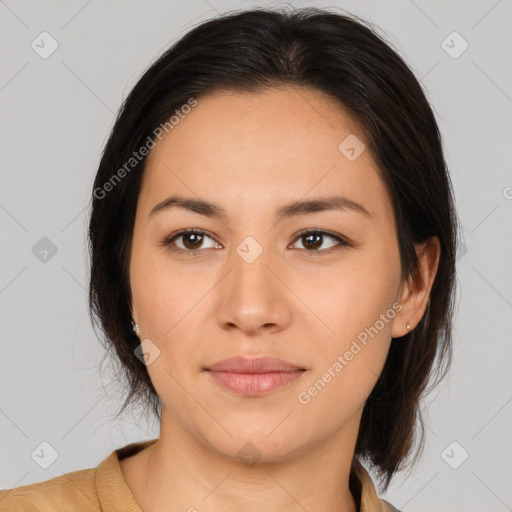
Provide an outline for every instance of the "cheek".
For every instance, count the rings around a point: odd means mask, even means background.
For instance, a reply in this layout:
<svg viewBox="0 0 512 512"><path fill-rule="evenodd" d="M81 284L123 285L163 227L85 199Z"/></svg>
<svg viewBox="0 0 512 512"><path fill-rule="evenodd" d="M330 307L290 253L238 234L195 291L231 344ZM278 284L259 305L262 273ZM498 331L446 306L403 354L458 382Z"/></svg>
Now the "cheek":
<svg viewBox="0 0 512 512"><path fill-rule="evenodd" d="M198 349L204 342L205 330L212 331L207 324L207 314L204 309L208 303L206 295L213 283L211 274L206 275L200 272L192 272L192 264L189 272L178 271L161 249L156 250L139 246L132 254L131 269L131 284L135 307L143 339L151 339L162 355L147 368L156 389L180 391L170 375L183 382L196 364L199 372L201 353ZM188 368L182 361L189 361Z"/></svg>
<svg viewBox="0 0 512 512"><path fill-rule="evenodd" d="M319 415L325 418L325 422L333 427L346 421L363 406L379 377L385 364L391 341L392 323L398 308L388 293L384 293L382 288L372 289L368 286L363 292L356 291L349 293L352 289L348 284L346 288L340 287L340 296L337 304L331 301L327 319L335 333L330 340L324 338L316 348L317 357L311 374L302 387L297 397L297 402L305 407L304 412L311 416ZM329 419L324 417L326 410L331 411ZM346 295L341 294L342 289L346 291Z"/></svg>
<svg viewBox="0 0 512 512"><path fill-rule="evenodd" d="M150 330L151 334L156 337L161 337L167 333L197 302L204 291L198 276L192 274L186 275L172 267L170 258L165 256L165 249L159 248L155 250L148 247L139 247L132 255L130 272L132 293L134 300L134 305L140 320L140 324Z"/></svg>
<svg viewBox="0 0 512 512"><path fill-rule="evenodd" d="M345 399L363 402L373 387L384 365L391 341L393 321L401 306L396 301L396 294L400 281L400 269L398 252L383 247L383 249L374 248L370 251L361 251L350 258L342 269L327 273L317 283L308 295L312 309L318 311L323 323L330 328L319 342L318 358L310 382L320 379L319 388L326 384L326 388L333 390L332 400L336 400L336 393L343 395ZM324 393L322 400L328 400L332 392ZM315 339L315 332L310 333L311 339Z"/></svg>
<svg viewBox="0 0 512 512"><path fill-rule="evenodd" d="M384 250L380 251L376 248L350 253L339 265L319 268L314 270L299 272L294 276L293 288L299 297L303 297L305 302L321 321L323 326L316 320L310 325L318 330L318 334L341 349L348 340L356 337L367 328L371 327L394 304L400 281L400 271L398 255L388 254ZM383 326L379 324L379 329L386 335L390 335L393 322L388 322ZM394 317L393 310L390 314Z"/></svg>

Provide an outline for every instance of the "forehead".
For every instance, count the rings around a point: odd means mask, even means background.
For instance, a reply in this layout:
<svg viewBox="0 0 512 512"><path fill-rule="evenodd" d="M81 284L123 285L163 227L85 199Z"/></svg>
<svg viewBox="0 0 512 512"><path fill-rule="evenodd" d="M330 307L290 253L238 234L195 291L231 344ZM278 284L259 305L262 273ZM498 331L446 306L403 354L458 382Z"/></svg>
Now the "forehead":
<svg viewBox="0 0 512 512"><path fill-rule="evenodd" d="M306 88L285 86L251 93L243 93L226 90L216 91L198 99L197 104L189 114L182 116L167 138L169 144L158 144L152 154L155 158L165 145L190 149L194 147L202 149L200 156L206 153L213 157L220 153L224 156L235 155L237 150L256 148L265 149L265 156L291 157L287 150L292 149L294 154L307 154L317 158L320 151L337 154L339 139L344 134L357 134L362 139L355 122L340 104L322 92ZM301 150L296 143L300 143ZM311 151L316 147L318 151Z"/></svg>
<svg viewBox="0 0 512 512"><path fill-rule="evenodd" d="M279 197L290 199L311 195L337 192L350 195L352 200L369 203L369 209L377 207L379 202L389 206L387 195L369 151L363 150L364 139L355 122L340 104L326 94L311 89L295 87L282 87L251 93L236 93L232 91L219 91L197 99L197 103L152 150L147 162L143 190L144 194L152 196L153 202L178 188L190 194L216 198L232 196L233 200ZM347 158L347 145L354 146L359 156L355 159Z"/></svg>

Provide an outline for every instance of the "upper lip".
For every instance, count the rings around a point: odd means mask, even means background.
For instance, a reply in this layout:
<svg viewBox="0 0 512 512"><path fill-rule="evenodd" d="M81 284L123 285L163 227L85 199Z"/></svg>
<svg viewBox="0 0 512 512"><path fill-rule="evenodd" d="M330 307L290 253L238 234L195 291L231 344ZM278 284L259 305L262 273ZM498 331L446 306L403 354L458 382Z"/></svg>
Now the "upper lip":
<svg viewBox="0 0 512 512"><path fill-rule="evenodd" d="M267 357L249 358L237 356L221 360L205 368L210 371L223 371L237 373L251 373L256 374L260 373L281 372L289 372L305 369L281 359L273 357Z"/></svg>

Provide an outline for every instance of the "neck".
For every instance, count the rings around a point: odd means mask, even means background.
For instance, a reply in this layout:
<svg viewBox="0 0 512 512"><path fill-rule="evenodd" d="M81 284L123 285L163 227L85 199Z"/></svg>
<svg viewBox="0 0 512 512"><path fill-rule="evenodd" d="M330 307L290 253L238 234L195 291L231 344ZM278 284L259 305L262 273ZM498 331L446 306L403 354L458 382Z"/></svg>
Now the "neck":
<svg viewBox="0 0 512 512"><path fill-rule="evenodd" d="M357 505L349 487L349 477L359 422L358 416L345 429L317 446L301 447L300 452L275 460L267 460L262 453L260 460L257 456L253 463L230 457L219 452L202 440L194 437L171 417L163 407L160 437L155 443L140 453L136 472L128 482L141 508L146 512L156 512L172 510L223 512L244 510L250 512L260 511L264 502L266 512L288 512L303 510L314 510L320 512L357 512Z"/></svg>

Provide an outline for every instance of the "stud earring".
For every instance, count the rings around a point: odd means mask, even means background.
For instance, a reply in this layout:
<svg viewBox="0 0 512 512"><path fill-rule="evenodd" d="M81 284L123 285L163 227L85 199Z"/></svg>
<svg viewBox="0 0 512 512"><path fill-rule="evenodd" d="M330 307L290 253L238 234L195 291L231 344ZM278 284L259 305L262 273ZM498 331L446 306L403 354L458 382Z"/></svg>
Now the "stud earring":
<svg viewBox="0 0 512 512"><path fill-rule="evenodd" d="M133 319L132 322L131 321L133 331L138 337L140 330L138 324L134 323Z"/></svg>
<svg viewBox="0 0 512 512"><path fill-rule="evenodd" d="M409 330L410 330L410 325L408 322L406 325L406 329Z"/></svg>

